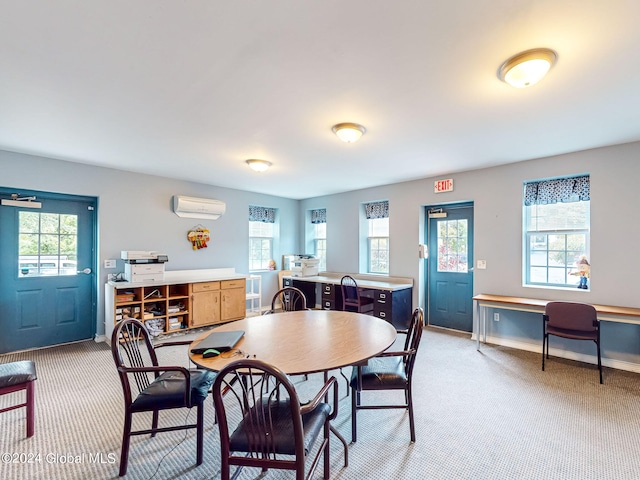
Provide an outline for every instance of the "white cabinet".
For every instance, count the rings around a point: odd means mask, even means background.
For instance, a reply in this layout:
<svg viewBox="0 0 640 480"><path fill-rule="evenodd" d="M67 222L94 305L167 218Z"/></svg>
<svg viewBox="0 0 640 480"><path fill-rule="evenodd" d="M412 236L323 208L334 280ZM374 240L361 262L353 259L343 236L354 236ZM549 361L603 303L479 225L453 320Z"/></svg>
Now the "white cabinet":
<svg viewBox="0 0 640 480"><path fill-rule="evenodd" d="M250 316L261 315L262 311L261 298L261 276L257 275L250 275L247 279L247 290L246 295L247 309L246 316Z"/></svg>

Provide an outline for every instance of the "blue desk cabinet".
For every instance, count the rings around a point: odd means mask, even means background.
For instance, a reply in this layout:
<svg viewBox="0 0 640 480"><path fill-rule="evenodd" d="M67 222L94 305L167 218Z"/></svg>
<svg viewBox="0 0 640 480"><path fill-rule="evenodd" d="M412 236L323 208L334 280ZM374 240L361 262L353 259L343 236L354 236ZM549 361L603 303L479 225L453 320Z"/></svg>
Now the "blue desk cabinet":
<svg viewBox="0 0 640 480"><path fill-rule="evenodd" d="M316 304L316 283L299 280L293 277L283 277L283 286L286 287L291 286L297 288L301 290L305 296L308 309L309 308L315 308Z"/></svg>
<svg viewBox="0 0 640 480"><path fill-rule="evenodd" d="M398 329L406 329L410 323L412 312L412 287L388 289L381 286L374 287L363 285L358 287L361 295L373 299L374 307L372 314L391 323ZM332 310L342 310L342 293L339 279L322 282L328 277L283 277L283 285L299 288L306 295L308 308L314 308L319 303L321 309ZM317 291L319 287L319 297Z"/></svg>

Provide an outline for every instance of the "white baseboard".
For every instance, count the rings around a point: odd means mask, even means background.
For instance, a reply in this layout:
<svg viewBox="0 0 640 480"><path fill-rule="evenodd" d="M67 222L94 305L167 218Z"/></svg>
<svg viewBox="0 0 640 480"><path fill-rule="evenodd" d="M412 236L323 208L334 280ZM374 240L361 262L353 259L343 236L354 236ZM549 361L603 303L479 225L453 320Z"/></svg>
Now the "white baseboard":
<svg viewBox="0 0 640 480"><path fill-rule="evenodd" d="M541 342L536 344L515 340L487 336L487 343L522 350L533 352L540 354L542 353L542 346ZM597 356L578 353L562 349L550 348L548 355L597 365ZM640 364L632 363L619 360L602 358L602 365L608 367L636 373L640 373ZM475 340L475 335L472 335L472 339ZM480 347L482 350L482 341Z"/></svg>

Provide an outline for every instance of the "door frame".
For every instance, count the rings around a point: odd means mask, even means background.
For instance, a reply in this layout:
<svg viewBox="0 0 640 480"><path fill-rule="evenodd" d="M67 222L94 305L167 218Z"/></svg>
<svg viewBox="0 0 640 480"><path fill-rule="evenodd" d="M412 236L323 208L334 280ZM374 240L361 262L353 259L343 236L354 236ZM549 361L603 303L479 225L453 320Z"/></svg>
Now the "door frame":
<svg viewBox="0 0 640 480"><path fill-rule="evenodd" d="M462 202L444 203L425 205L423 218L424 226L424 243L427 247L428 257L423 270L424 278L424 296L426 320L426 325L431 325L430 320L430 309L431 305L430 290L430 272L431 252L435 251L437 254L437 245L434 246L430 245L431 225L429 217L429 211L440 209L450 210L460 208L471 208L475 211L474 201L460 201ZM475 279L475 270L473 264L469 266L469 270L473 276L472 283ZM471 233L473 245L475 245L475 227ZM472 259L476 258L472 251ZM444 328L446 327L436 326L439 328ZM472 297L473 295L473 287L472 289Z"/></svg>
<svg viewBox="0 0 640 480"><path fill-rule="evenodd" d="M16 193L23 197L35 196L37 201L42 200L44 201L48 199L53 200L88 203L93 209L91 225L93 240L91 246L91 260L92 278L90 291L91 299L90 297L91 306L90 331L91 339L96 339L97 329L98 285L99 281L98 240L98 197L35 190L19 188L6 187L0 185L0 193L4 196L9 196ZM34 347L26 350L45 348L49 346L43 346L41 347ZM66 342L61 344L80 342L87 339L70 342Z"/></svg>

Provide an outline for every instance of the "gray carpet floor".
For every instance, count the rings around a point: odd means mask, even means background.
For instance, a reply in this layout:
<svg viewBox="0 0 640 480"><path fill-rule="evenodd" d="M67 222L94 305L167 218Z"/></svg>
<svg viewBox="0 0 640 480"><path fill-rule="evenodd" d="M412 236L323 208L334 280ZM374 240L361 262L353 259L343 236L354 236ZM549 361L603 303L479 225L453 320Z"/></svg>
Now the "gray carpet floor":
<svg viewBox="0 0 640 480"><path fill-rule="evenodd" d="M359 411L358 441L349 447L350 465L345 469L341 443L331 438L331 478L340 480L391 479L640 479L640 375L605 368L604 385L599 384L596 366L555 358L548 361L546 372L540 370L540 354L487 345L479 353L468 336L427 327L423 337L414 376L417 442L409 443L408 415L403 410ZM108 346L90 341L75 344L0 356L0 363L31 358L37 363L38 377L36 388L36 435L28 440L25 436L24 408L0 414L0 477L4 480L43 479L117 479L123 419L122 392ZM127 479L219 479L218 430L213 421L212 401L206 400L205 462L195 468L195 433L174 432L159 434L155 438L139 437L132 440ZM350 398L345 396L345 381L334 371L340 382L340 410L334 426L350 440ZM162 362L188 366L186 348L160 349ZM302 398L309 398L322 382L322 375L312 375L308 381L295 377ZM185 409L161 414L162 424L182 423L196 416ZM395 401L397 393L375 393L376 401ZM17 393L0 397L0 408L18 400ZM269 471L265 478L293 478L293 474ZM257 478L261 472L245 468L240 478ZM140 428L148 420L141 414L135 424ZM322 478L320 467L313 478Z"/></svg>

